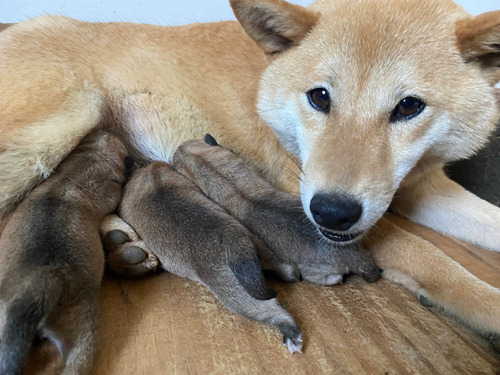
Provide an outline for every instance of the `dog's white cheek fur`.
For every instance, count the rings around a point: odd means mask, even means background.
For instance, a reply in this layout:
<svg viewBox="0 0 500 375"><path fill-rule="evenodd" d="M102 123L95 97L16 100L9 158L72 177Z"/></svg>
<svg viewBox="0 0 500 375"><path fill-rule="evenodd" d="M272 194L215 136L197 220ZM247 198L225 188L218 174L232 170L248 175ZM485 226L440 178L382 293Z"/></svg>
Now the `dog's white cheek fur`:
<svg viewBox="0 0 500 375"><path fill-rule="evenodd" d="M303 134L304 130L297 106L296 100L292 98L285 88L272 85L266 83L273 80L263 80L263 83L258 104L258 110L259 114L266 124L273 130L281 144L293 155L302 159L303 155L298 140Z"/></svg>
<svg viewBox="0 0 500 375"><path fill-rule="evenodd" d="M394 190L398 188L402 181L415 166L425 153L441 140L446 137L450 130L450 119L448 113L443 113L437 116L433 114L433 108L427 107L422 114L408 121L402 121L391 124L392 129L390 139L394 163ZM418 138L413 135L417 132L419 127L425 126L425 122L432 122L424 133Z"/></svg>
<svg viewBox="0 0 500 375"><path fill-rule="evenodd" d="M266 75L275 67L271 67L264 75L261 88L258 105L258 111L260 116L265 122L274 132L281 143L292 155L299 158L303 168L307 162L311 152L308 141L309 137L308 131L304 125L301 113L301 107L307 104L307 98L305 93L293 93L285 86L277 86L274 78L266 79ZM307 177L302 175L300 182L300 194L303 207L306 214L313 223L314 221L309 206L315 191L313 186L307 183Z"/></svg>

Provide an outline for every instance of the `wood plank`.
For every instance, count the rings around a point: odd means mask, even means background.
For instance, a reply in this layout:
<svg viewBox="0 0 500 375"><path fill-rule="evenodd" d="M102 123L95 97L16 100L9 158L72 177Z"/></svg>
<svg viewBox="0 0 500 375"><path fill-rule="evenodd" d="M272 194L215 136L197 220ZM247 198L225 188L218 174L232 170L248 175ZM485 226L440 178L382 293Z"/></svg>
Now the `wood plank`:
<svg viewBox="0 0 500 375"><path fill-rule="evenodd" d="M448 317L420 305L412 295L403 287L381 280L373 284L368 284L358 277L350 277L342 286L322 287L305 282L290 284L274 281L270 283L301 326L305 340L303 354L290 355L282 345L279 332L229 312L201 285L167 273L160 273L142 279L130 280L106 277L103 282L101 297L101 340L93 372L94 375L189 374L246 374L251 373L284 374L500 374L500 355L492 350L486 341ZM498 287L500 283L500 256L436 233L393 215L388 218L403 228L428 240L465 265L474 274ZM52 374L57 372L57 357L55 365L46 359L42 372L30 366L28 374ZM57 355L45 342L33 351L38 359Z"/></svg>
<svg viewBox="0 0 500 375"><path fill-rule="evenodd" d="M306 374L339 373L352 374L371 373L408 374L466 374L495 373L500 363L486 343L453 321L423 307L401 287L382 280L373 285L366 284L358 277L352 277L343 286L321 287L304 282L296 284L272 283L282 300L293 313L303 330L305 338L305 353L291 356L281 344L280 334L272 329L230 313L201 285L165 273L139 281L108 279L104 282L101 350L98 356L94 374L239 374L259 372L269 374Z"/></svg>

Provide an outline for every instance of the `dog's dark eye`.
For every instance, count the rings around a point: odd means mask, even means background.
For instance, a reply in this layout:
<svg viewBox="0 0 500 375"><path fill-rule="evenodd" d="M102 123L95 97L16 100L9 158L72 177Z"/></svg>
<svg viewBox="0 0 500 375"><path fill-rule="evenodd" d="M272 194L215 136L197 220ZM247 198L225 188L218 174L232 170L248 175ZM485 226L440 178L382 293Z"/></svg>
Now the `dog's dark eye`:
<svg viewBox="0 0 500 375"><path fill-rule="evenodd" d="M408 120L420 114L424 109L426 105L423 101L415 97L406 97L400 101L396 107L391 114L390 121L393 122L404 120Z"/></svg>
<svg viewBox="0 0 500 375"><path fill-rule="evenodd" d="M327 113L329 110L331 102L330 96L328 92L325 88L316 88L307 92L308 99L312 107L319 111Z"/></svg>

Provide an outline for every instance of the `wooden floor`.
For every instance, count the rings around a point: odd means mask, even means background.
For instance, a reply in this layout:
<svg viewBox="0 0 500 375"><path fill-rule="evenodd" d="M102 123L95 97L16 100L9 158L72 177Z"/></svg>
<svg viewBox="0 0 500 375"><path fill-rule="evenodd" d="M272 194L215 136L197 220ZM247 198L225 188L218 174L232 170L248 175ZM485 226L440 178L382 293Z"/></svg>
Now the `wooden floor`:
<svg viewBox="0 0 500 375"><path fill-rule="evenodd" d="M303 330L305 340L304 353L292 355L282 346L280 334L275 330L247 320L224 309L206 289L199 284L165 273L137 280L106 278L103 283L102 292L101 341L93 372L98 375L159 374L437 374L500 374L500 356L489 347L487 342L453 320L423 306L402 287L383 280L369 285L358 277L350 277L343 286L321 287L304 282L293 284L272 282L271 286L277 290L279 297L288 307ZM442 236L392 215L391 220L408 230L429 240L460 262L474 274L495 286L500 288L500 254L495 254ZM60 361L51 360L56 352L49 344L44 343L33 350L26 374L52 374L61 365Z"/></svg>

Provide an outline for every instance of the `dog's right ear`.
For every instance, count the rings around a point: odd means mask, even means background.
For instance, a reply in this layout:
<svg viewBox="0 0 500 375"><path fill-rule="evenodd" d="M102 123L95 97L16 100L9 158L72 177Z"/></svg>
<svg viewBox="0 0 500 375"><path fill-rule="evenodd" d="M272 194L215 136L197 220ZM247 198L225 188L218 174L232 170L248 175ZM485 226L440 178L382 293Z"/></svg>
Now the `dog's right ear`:
<svg viewBox="0 0 500 375"><path fill-rule="evenodd" d="M318 14L302 6L292 4L282 0L230 0L231 6L236 17L246 32L266 54L273 54L281 52L289 48L290 46L298 44L317 22Z"/></svg>
<svg viewBox="0 0 500 375"><path fill-rule="evenodd" d="M456 24L456 33L458 45L463 58L467 61L475 61L480 62L484 74L491 85L493 85L500 81L500 11L494 11L481 14L477 16L460 21Z"/></svg>

